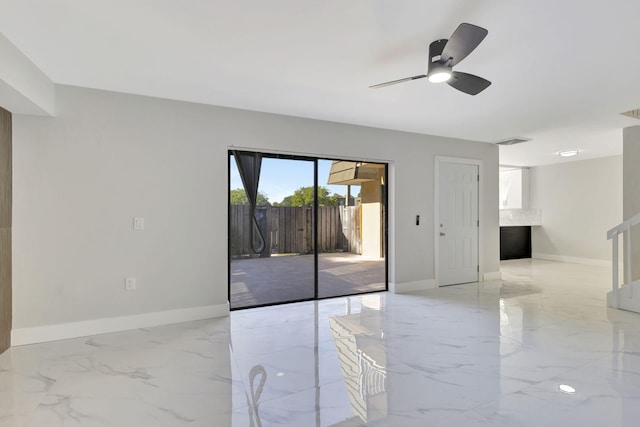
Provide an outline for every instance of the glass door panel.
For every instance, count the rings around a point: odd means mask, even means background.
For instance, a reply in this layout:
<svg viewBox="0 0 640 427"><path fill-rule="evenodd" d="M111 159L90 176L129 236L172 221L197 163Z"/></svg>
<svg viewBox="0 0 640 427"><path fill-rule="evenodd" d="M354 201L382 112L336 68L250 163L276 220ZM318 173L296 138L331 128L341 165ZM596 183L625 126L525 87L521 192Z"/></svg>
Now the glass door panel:
<svg viewBox="0 0 640 427"><path fill-rule="evenodd" d="M385 189L386 165L377 163L327 160L318 160L318 297L322 298L386 290L386 236L385 219L386 193Z"/></svg>
<svg viewBox="0 0 640 427"><path fill-rule="evenodd" d="M315 161L262 156L258 167L248 171L256 162L249 157L250 161L243 163L237 161L236 157L243 158L243 152L230 155L230 209L229 216L230 280L230 305L232 309L260 306L315 298L314 205ZM252 187L257 187L253 212L248 191L252 191Z"/></svg>

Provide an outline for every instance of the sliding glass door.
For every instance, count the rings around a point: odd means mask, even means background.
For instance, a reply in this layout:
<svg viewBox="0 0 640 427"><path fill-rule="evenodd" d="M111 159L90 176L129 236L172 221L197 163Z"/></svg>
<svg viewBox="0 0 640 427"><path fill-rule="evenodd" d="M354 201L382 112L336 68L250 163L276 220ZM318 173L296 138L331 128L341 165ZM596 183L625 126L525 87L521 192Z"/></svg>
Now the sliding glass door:
<svg viewBox="0 0 640 427"><path fill-rule="evenodd" d="M230 263L230 304L233 309L305 300L315 298L314 204L315 162L311 160L266 157L258 153L232 152L230 160L230 233L229 237ZM256 175L250 166L246 166L245 158L252 158L254 163L261 163ZM250 191L255 191L254 204L250 196Z"/></svg>
<svg viewBox="0 0 640 427"><path fill-rule="evenodd" d="M229 158L229 299L231 308L235 309L386 290L386 220L385 216L386 194L386 164L341 161L237 151L231 151Z"/></svg>
<svg viewBox="0 0 640 427"><path fill-rule="evenodd" d="M386 290L386 231L384 213L386 194L384 190L386 175L386 165L377 163L327 160L318 160L319 195L326 193L334 195L335 201L319 199L318 216L318 297L323 298Z"/></svg>

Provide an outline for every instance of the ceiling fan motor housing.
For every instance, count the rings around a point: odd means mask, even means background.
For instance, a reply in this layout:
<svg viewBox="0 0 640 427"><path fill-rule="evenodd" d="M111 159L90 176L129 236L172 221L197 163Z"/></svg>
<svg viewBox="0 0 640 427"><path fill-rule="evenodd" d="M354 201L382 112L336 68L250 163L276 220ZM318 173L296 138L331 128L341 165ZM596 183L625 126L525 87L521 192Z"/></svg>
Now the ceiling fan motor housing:
<svg viewBox="0 0 640 427"><path fill-rule="evenodd" d="M430 59L428 65L427 77L430 82L437 83L448 81L452 75L452 65L448 57L443 59L442 54L444 48L448 41L447 39L440 39L431 43L429 49L429 57Z"/></svg>
<svg viewBox="0 0 640 427"><path fill-rule="evenodd" d="M448 41L447 39L441 39L435 41L430 44L429 49L429 57L430 59L428 65L428 75L432 74L431 73L440 69L451 70L451 67L447 66L447 58L442 58L442 53L444 48Z"/></svg>

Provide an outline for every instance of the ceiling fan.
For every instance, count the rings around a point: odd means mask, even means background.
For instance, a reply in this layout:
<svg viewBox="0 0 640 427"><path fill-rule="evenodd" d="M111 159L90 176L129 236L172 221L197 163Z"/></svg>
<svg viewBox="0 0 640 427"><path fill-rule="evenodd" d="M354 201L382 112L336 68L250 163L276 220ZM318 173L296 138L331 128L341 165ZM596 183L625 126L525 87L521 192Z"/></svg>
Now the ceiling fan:
<svg viewBox="0 0 640 427"><path fill-rule="evenodd" d="M471 53L482 41L489 32L484 28L466 23L461 23L449 39L442 39L432 42L429 47L429 59L427 74L413 76L369 86L372 88L378 88L422 78L426 78L433 83L445 82L454 88L470 95L476 95L491 85L491 82L478 76L453 70L453 67L459 63Z"/></svg>

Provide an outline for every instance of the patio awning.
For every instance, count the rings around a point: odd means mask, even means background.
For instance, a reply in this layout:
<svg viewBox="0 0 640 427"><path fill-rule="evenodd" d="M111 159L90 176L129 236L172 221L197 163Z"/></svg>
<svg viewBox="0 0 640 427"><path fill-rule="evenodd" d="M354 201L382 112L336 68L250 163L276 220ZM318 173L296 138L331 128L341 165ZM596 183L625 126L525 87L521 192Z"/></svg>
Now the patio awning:
<svg viewBox="0 0 640 427"><path fill-rule="evenodd" d="M338 161L333 161L331 167L327 183L331 185L358 185L364 182L371 181L376 181L380 179L379 170L384 168L383 164L360 162Z"/></svg>

